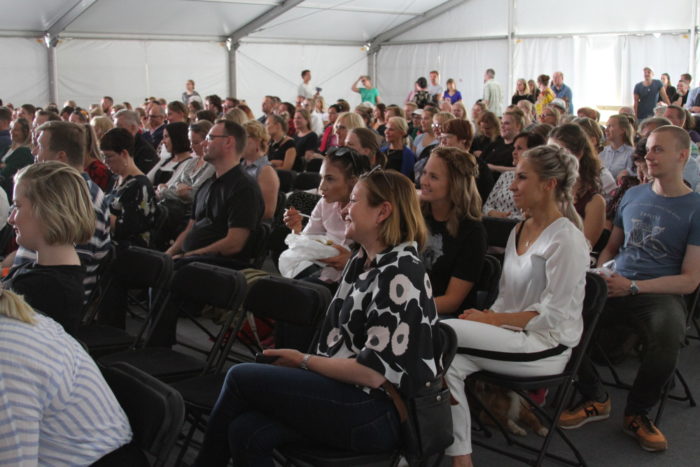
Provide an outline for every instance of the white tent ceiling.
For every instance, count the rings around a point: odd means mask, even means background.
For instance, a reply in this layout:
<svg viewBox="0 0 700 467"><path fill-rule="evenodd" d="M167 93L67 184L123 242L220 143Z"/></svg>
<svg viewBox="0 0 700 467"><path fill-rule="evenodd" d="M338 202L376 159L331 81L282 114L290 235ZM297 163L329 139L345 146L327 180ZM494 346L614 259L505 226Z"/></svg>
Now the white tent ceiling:
<svg viewBox="0 0 700 467"><path fill-rule="evenodd" d="M640 79L642 63L675 76L686 71L696 74L698 0L674 0L672 5L652 0L590 0L586 2L547 0L0 0L0 77L0 97L11 102L33 102L39 104L71 98L86 106L108 92L120 100L138 102L149 94L176 100L182 90L184 79L194 78L201 94L235 95L246 99L254 108L265 93L292 99L301 69L313 69L314 84L324 88L323 94L331 100L342 97L355 101L348 81L369 70L387 102L401 103L416 78L438 68L445 79L456 78L467 102L479 98L483 69L492 66L509 93L516 79L562 69L574 88L576 105L617 105L629 103L631 85ZM596 76L609 81L602 93Z"/></svg>

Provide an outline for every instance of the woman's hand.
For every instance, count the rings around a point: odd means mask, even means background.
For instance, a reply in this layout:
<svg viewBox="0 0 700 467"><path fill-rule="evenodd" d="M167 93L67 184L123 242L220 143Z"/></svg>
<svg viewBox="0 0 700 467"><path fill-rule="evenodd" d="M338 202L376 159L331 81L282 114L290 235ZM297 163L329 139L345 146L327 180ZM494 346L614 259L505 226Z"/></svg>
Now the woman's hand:
<svg viewBox="0 0 700 467"><path fill-rule="evenodd" d="M323 259L317 260L337 270L343 270L351 254L349 250L338 244L330 245L335 248L339 253L338 255L331 257Z"/></svg>
<svg viewBox="0 0 700 467"><path fill-rule="evenodd" d="M302 229L302 217L299 212L292 205L284 212L283 221L287 227L295 233L300 233Z"/></svg>
<svg viewBox="0 0 700 467"><path fill-rule="evenodd" d="M188 196L189 196L193 189L192 186L186 184L180 183L176 186L176 193L178 197L184 198Z"/></svg>
<svg viewBox="0 0 700 467"><path fill-rule="evenodd" d="M487 213L487 216L491 217L502 218L508 218L511 214L511 212L504 212L493 210L492 210Z"/></svg>
<svg viewBox="0 0 700 467"><path fill-rule="evenodd" d="M484 310L478 310L473 308L465 310L460 316L459 314L459 319L478 322L491 325L498 326L496 319L496 315L493 311L488 309Z"/></svg>
<svg viewBox="0 0 700 467"><path fill-rule="evenodd" d="M268 349L263 351L264 356L279 357L273 364L278 366L282 366L294 368L300 368L304 355L304 354L294 349Z"/></svg>

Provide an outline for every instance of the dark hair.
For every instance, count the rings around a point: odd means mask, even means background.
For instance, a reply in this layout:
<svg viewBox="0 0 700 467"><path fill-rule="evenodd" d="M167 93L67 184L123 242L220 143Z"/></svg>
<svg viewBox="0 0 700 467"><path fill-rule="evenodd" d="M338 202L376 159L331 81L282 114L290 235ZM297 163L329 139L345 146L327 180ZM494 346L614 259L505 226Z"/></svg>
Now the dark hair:
<svg viewBox="0 0 700 467"><path fill-rule="evenodd" d="M165 128L171 141L172 147L172 153L173 155L186 152L191 151L191 147L188 135L188 124L184 122L176 122L167 124Z"/></svg>
<svg viewBox="0 0 700 467"><path fill-rule="evenodd" d="M193 110L196 112L203 110L203 106L201 102L197 100L191 100L188 102L188 106L192 106Z"/></svg>
<svg viewBox="0 0 700 467"><path fill-rule="evenodd" d="M84 128L75 123L63 121L48 121L37 128L37 132L43 132L49 134L49 140L48 149L53 152L64 151L69 165L80 168L83 167L86 144Z"/></svg>
<svg viewBox="0 0 700 467"><path fill-rule="evenodd" d="M34 114L35 113L37 109L34 105L30 104L24 104L20 106L22 107L21 108L29 113Z"/></svg>
<svg viewBox="0 0 700 467"><path fill-rule="evenodd" d="M198 120L206 120L212 122L210 123L214 123L216 119L216 116L212 111L208 110L200 110L195 113L197 121Z"/></svg>
<svg viewBox="0 0 700 467"><path fill-rule="evenodd" d="M56 113L52 111L46 110L39 110L36 114L36 116L43 116L47 117L47 121L59 121L61 120L60 116Z"/></svg>
<svg viewBox="0 0 700 467"><path fill-rule="evenodd" d="M575 156L579 159L579 189L577 195L584 194L589 191L600 192L601 188L600 176L601 164L590 140L584 131L579 125L572 123L568 123L555 128L551 132L549 137L559 141Z"/></svg>
<svg viewBox="0 0 700 467"><path fill-rule="evenodd" d="M527 148L529 149L546 144L546 140L541 134L533 132L521 132L516 135L513 140L514 141L521 138L525 138L527 142Z"/></svg>
<svg viewBox="0 0 700 467"><path fill-rule="evenodd" d="M353 149L346 147L334 147L327 153L326 162L332 164L341 170L346 179L356 178L370 170L370 162L368 157L358 153Z"/></svg>
<svg viewBox="0 0 700 467"><path fill-rule="evenodd" d="M543 86L548 86L550 81L550 76L545 74L542 74L538 76L537 81L539 83L545 85Z"/></svg>
<svg viewBox="0 0 700 467"><path fill-rule="evenodd" d="M336 110L337 113L341 113L342 111L341 106L338 104L333 104L328 107L328 110L332 109L331 108Z"/></svg>
<svg viewBox="0 0 700 467"><path fill-rule="evenodd" d="M12 119L12 110L6 107L0 107L0 121L11 121Z"/></svg>
<svg viewBox="0 0 700 467"><path fill-rule="evenodd" d="M73 113L75 109L74 107L70 106L65 106L61 109L60 114L60 115L67 114L69 115Z"/></svg>
<svg viewBox="0 0 700 467"><path fill-rule="evenodd" d="M302 79L306 73L310 73L310 70L306 69L304 70L302 70L301 75Z"/></svg>
<svg viewBox="0 0 700 467"><path fill-rule="evenodd" d="M459 140L464 141L465 148L470 149L474 137L472 125L469 121L455 118L447 121L442 126L442 133L454 134Z"/></svg>
<svg viewBox="0 0 700 467"><path fill-rule="evenodd" d="M287 134L289 127L288 121L283 116L275 114L272 114L268 115L268 119L270 119L279 124L284 134Z"/></svg>
<svg viewBox="0 0 700 467"><path fill-rule="evenodd" d="M427 88L428 84L427 79L424 77L420 77L416 80L416 84L422 89L423 89Z"/></svg>
<svg viewBox="0 0 700 467"><path fill-rule="evenodd" d="M293 118L295 111L296 113L296 109L295 107L292 103L285 101L286 102L281 102L282 105L284 105L288 114L290 119Z"/></svg>
<svg viewBox="0 0 700 467"><path fill-rule="evenodd" d="M216 94L212 95L206 96L205 101L208 100L211 105L215 106L219 114L223 112L222 99L217 95Z"/></svg>
<svg viewBox="0 0 700 467"><path fill-rule="evenodd" d="M358 127L360 128L354 128L348 131L348 134L353 133L358 139L361 147L368 149L371 151L375 158L376 164L384 167L386 163L386 158L384 154L379 151L380 147L376 132L368 128Z"/></svg>
<svg viewBox="0 0 700 467"><path fill-rule="evenodd" d="M111 96L103 96L104 101L105 100L109 100L113 105L114 100Z"/></svg>
<svg viewBox="0 0 700 467"><path fill-rule="evenodd" d="M186 121L188 118L188 110L184 103L180 101L172 101L167 104L167 109L174 112L182 113L185 117Z"/></svg>
<svg viewBox="0 0 700 467"><path fill-rule="evenodd" d="M231 136L235 139L236 145L235 147L237 154L241 154L244 150L247 142L247 134L244 128L240 125L230 120L224 119L220 119L215 122L215 124L222 124L224 127L224 132L227 136Z"/></svg>
<svg viewBox="0 0 700 467"><path fill-rule="evenodd" d="M382 103L378 103L376 104L376 108L380 113L382 121L384 119L385 119L386 108L387 108L386 104Z"/></svg>
<svg viewBox="0 0 700 467"><path fill-rule="evenodd" d="M201 120L190 125L189 129L194 133L204 136L205 138L208 133L213 125L209 120Z"/></svg>
<svg viewBox="0 0 700 467"><path fill-rule="evenodd" d="M117 153L120 153L125 150L128 152L129 156L133 158L134 152L134 138L128 130L121 128L113 128L104 134L100 142L100 149L103 151L113 151Z"/></svg>
<svg viewBox="0 0 700 467"><path fill-rule="evenodd" d="M342 99L338 99L336 103L341 107L341 112L346 112L350 111L350 106L348 102L346 100Z"/></svg>

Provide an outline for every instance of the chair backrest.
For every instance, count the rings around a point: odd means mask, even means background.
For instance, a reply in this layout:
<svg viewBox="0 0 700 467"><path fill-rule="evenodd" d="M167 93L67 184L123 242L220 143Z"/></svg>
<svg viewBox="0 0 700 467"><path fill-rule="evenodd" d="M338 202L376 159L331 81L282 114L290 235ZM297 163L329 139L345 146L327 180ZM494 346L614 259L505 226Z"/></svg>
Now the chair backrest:
<svg viewBox="0 0 700 467"><path fill-rule="evenodd" d="M499 218L485 216L481 219L487 234L487 244L491 247L496 247L505 248L511 231L517 225L518 221L513 219Z"/></svg>
<svg viewBox="0 0 700 467"><path fill-rule="evenodd" d="M106 253L100 260L95 272L96 281L94 287L91 292L83 307L84 316L83 317L83 322L86 323L93 321L97 311L97 306L102 298L107 286L109 282L109 272L116 257L116 244L109 242Z"/></svg>
<svg viewBox="0 0 700 467"><path fill-rule="evenodd" d="M319 186L321 179L320 173L312 171L308 171L306 172L302 172L298 174L294 182L293 188L295 191L300 190L307 190L315 188ZM317 160L321 161L320 159Z"/></svg>
<svg viewBox="0 0 700 467"><path fill-rule="evenodd" d="M251 250L251 255L250 259L251 267L258 269L261 269L268 253L268 243L272 228L270 224L265 222L261 222L255 232L250 233L253 237L248 241L252 241Z"/></svg>
<svg viewBox="0 0 700 467"><path fill-rule="evenodd" d="M327 287L319 284L274 276L258 279L249 289L244 304L244 309L260 318L265 318L301 326L315 326L325 314L331 299L331 294Z"/></svg>
<svg viewBox="0 0 700 467"><path fill-rule="evenodd" d="M494 303L498 295L499 287L499 282L502 268L499 260L491 255L485 255L481 273L479 280L475 285L476 291L476 309L487 309Z"/></svg>
<svg viewBox="0 0 700 467"><path fill-rule="evenodd" d="M131 246L124 250L119 250L110 272L114 279L121 281L127 289L143 289L150 288L161 290L167 288L172 276L174 265L170 256L158 251L140 247Z"/></svg>
<svg viewBox="0 0 700 467"><path fill-rule="evenodd" d="M319 172L324 159L320 158L315 158L317 159L312 159L307 162L305 169L306 172L313 172L317 173Z"/></svg>
<svg viewBox="0 0 700 467"><path fill-rule="evenodd" d="M294 171L280 169L276 169L277 174L280 182L279 191L286 193L292 191L294 181L298 173Z"/></svg>
<svg viewBox="0 0 700 467"><path fill-rule="evenodd" d="M152 465L156 467L164 465L172 448L180 433L184 421L185 407L183 399L179 392L167 384L160 381L148 374L124 362L119 362L101 370L106 380L129 419L134 435L134 442L144 451L155 459Z"/></svg>
<svg viewBox="0 0 700 467"><path fill-rule="evenodd" d="M574 350L568 366L569 371L577 372L584 355L587 351L600 315L601 315L607 299L607 285L604 279L599 275L595 273L587 272L586 277L585 295L582 312L584 324L584 330L578 345Z"/></svg>

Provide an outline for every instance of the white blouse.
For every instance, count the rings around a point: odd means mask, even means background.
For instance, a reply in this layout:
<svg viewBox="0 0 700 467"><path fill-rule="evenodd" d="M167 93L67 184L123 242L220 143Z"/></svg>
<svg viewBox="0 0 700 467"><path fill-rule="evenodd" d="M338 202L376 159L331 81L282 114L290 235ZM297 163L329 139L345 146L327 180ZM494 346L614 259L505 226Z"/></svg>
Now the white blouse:
<svg viewBox="0 0 700 467"><path fill-rule="evenodd" d="M551 223L539 236L523 255L518 255L516 248L516 227L512 230L506 248L503 270L499 285L499 296L491 308L496 312L505 312L535 311L539 313L526 324L525 331L537 333L553 343L573 347L577 345L583 331L582 309L585 290L585 277L589 262L589 249L583 233L567 219L563 217Z"/></svg>

